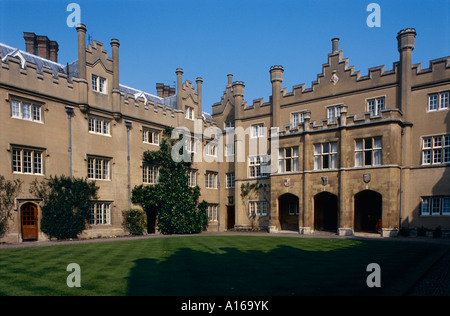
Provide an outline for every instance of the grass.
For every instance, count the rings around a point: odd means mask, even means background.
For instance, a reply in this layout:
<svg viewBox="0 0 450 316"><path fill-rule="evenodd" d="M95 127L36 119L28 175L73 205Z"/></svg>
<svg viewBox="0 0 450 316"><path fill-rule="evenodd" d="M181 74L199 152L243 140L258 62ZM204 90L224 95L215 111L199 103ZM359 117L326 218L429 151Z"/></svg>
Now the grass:
<svg viewBox="0 0 450 316"><path fill-rule="evenodd" d="M443 249L436 246L388 241L368 241L337 239L319 239L249 236L200 236L193 236L149 239L14 249L0 249L0 295L18 296L29 295L78 295L82 296L95 295L121 296L132 295L232 296L236 295L253 296L324 295L403 295L443 253ZM368 263L378 263L381 268L381 288L367 288L366 279L369 274L366 270ZM81 288L69 288L65 282L70 273L65 270L70 263L78 263L81 268Z"/></svg>

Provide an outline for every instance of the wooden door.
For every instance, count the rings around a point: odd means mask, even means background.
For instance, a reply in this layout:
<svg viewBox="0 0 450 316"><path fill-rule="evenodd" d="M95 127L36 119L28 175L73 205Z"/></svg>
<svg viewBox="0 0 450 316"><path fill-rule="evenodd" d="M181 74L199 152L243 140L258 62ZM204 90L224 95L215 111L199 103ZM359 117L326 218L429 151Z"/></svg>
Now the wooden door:
<svg viewBox="0 0 450 316"><path fill-rule="evenodd" d="M37 208L34 204L28 203L21 207L21 214L22 236L22 240L38 240L38 215Z"/></svg>
<svg viewBox="0 0 450 316"><path fill-rule="evenodd" d="M232 229L234 228L235 224L235 207L233 206L227 206L227 230Z"/></svg>

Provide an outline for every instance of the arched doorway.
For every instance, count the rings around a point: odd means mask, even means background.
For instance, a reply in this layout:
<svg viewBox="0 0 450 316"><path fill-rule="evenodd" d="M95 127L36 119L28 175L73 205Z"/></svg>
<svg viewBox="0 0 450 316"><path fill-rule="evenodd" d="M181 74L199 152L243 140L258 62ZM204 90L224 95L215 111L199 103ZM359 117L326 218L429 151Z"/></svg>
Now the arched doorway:
<svg viewBox="0 0 450 316"><path fill-rule="evenodd" d="M321 192L314 197L314 229L317 231L329 231L336 232L338 228L338 197L332 193L326 192Z"/></svg>
<svg viewBox="0 0 450 316"><path fill-rule="evenodd" d="M354 200L355 204L354 215L354 228L355 232L381 232L382 206L382 195L374 191L370 190L364 190L355 195Z"/></svg>
<svg viewBox="0 0 450 316"><path fill-rule="evenodd" d="M299 225L298 226L299 206L299 198L292 194L288 193L279 197L278 201L279 205L279 218L280 222L281 230L287 230L298 231Z"/></svg>
<svg viewBox="0 0 450 316"><path fill-rule="evenodd" d="M38 240L38 210L36 205L32 203L27 203L22 205L20 211L21 209L21 222L22 240L26 241L29 240Z"/></svg>

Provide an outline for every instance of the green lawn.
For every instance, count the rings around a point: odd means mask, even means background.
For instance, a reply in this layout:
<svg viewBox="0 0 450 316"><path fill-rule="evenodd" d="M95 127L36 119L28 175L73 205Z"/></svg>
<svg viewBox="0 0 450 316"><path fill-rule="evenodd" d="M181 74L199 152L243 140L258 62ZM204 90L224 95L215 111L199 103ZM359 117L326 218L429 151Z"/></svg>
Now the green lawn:
<svg viewBox="0 0 450 316"><path fill-rule="evenodd" d="M15 249L0 249L0 295L165 295L208 295L253 295L258 296L281 295L402 295L444 253L442 248L417 243L385 241L363 241L334 239L246 236L215 236L200 235L196 236L162 238ZM370 272L365 272L369 263L378 263L381 268L381 288L368 288L365 281ZM78 263L81 268L81 288L69 288L66 284L66 279L70 273L65 270L70 263Z"/></svg>

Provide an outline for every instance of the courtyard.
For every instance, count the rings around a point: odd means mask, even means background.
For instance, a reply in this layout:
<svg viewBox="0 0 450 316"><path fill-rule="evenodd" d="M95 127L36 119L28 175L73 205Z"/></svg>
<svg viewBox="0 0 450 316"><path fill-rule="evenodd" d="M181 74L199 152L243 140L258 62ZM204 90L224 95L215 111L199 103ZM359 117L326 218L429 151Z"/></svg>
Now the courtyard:
<svg viewBox="0 0 450 316"><path fill-rule="evenodd" d="M447 251L448 247L438 243L404 242L374 238L297 238L280 234L276 236L260 234L225 234L207 234L153 238L138 238L122 240L100 240L103 242L79 242L35 243L40 246L18 248L0 247L0 295L5 296L163 296L238 296L369 295L407 295L411 289ZM379 265L381 274L381 287L369 287L366 282L371 272L366 269L371 262ZM71 262L80 266L80 287L68 287L67 280L70 273L66 269Z"/></svg>

